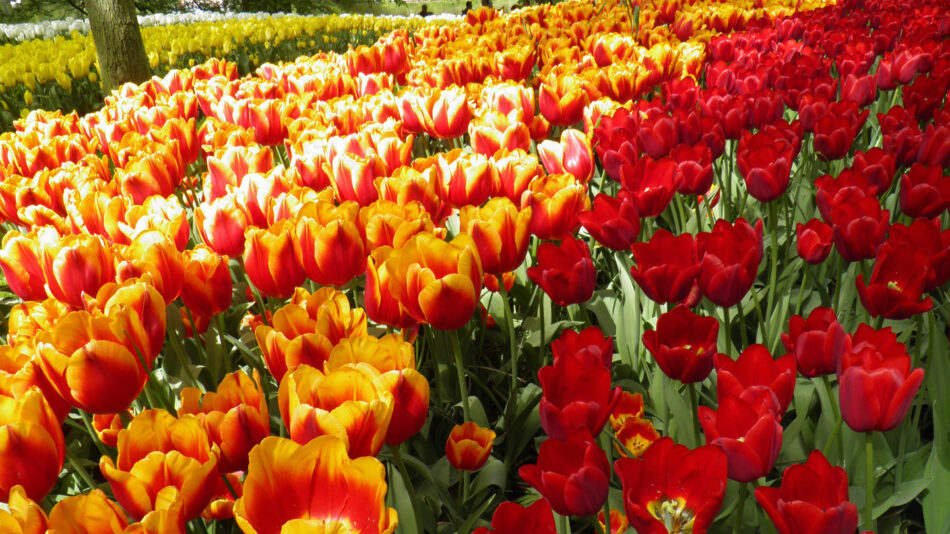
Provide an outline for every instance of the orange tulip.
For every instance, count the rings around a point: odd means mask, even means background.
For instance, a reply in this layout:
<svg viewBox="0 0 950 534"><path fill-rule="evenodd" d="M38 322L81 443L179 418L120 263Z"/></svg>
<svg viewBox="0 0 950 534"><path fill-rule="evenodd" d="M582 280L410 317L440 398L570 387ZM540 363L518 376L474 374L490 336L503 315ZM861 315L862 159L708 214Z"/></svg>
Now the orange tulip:
<svg viewBox="0 0 950 534"><path fill-rule="evenodd" d="M222 257L203 244L197 244L195 248L185 251L183 258L183 282L180 296L183 303L191 312L197 316L209 317L229 309L232 301L233 286L226 256Z"/></svg>
<svg viewBox="0 0 950 534"><path fill-rule="evenodd" d="M255 370L252 379L242 371L228 374L218 386L216 392L203 393L195 387L184 388L181 393L181 406L178 411L179 416L194 414L202 421L211 439L221 450L218 468L221 473L247 470L247 454L253 447L270 434L270 423L266 397L262 393L259 373Z"/></svg>
<svg viewBox="0 0 950 534"><path fill-rule="evenodd" d="M386 485L383 466L376 458L366 457L349 459L345 442L336 436L321 436L304 445L299 445L288 439L269 437L251 451L248 473L244 485L244 495L235 503L234 512L238 524L246 534L315 533L334 533L359 532L363 534L388 534L394 531L398 522L395 510L385 508Z"/></svg>
<svg viewBox="0 0 950 534"><path fill-rule="evenodd" d="M246 272L249 279L262 295L284 299L292 295L296 287L302 284L307 276L294 254L292 229L294 225L289 219L278 222L267 229L248 228L246 235L243 259Z"/></svg>
<svg viewBox="0 0 950 534"><path fill-rule="evenodd" d="M262 325L255 328L254 332L268 369L279 382L288 370L301 364L306 364L321 368L335 345L345 338L367 335L366 314L359 308L351 309L347 298L343 293L331 288L322 288L311 295L299 287L292 302L276 311L270 321L271 326Z"/></svg>
<svg viewBox="0 0 950 534"><path fill-rule="evenodd" d="M5 466L0 471L0 501L7 501L9 493L14 486L21 485L27 496L36 501L41 500L56 482L65 457L64 437L59 421L37 388L32 388L18 398L0 395L0 465Z"/></svg>
<svg viewBox="0 0 950 534"><path fill-rule="evenodd" d="M193 416L188 415L178 418L163 409L149 409L136 414L127 427L119 432L117 443L118 455L115 467L124 471L131 470L137 462L145 458L153 451L166 452L177 451L190 458L194 458L204 463L217 453L200 420Z"/></svg>
<svg viewBox="0 0 950 534"><path fill-rule="evenodd" d="M136 236L130 246L118 245L113 246L118 261L117 278L121 281L144 276L148 283L157 289L167 306L179 296L182 287L184 271L181 254L170 239L158 231L150 230Z"/></svg>
<svg viewBox="0 0 950 534"><path fill-rule="evenodd" d="M129 240L120 224L126 223L126 213L129 207L128 199L103 191L99 191L83 194L76 190L71 190L65 193L65 207L72 233L86 233L100 235L112 242L124 244L128 244Z"/></svg>
<svg viewBox="0 0 950 534"><path fill-rule="evenodd" d="M414 201L401 205L389 200L382 199L360 209L358 221L360 230L364 240L366 250L372 251L382 246L394 247L399 248L413 235L422 231L434 232L434 225L430 216L421 203Z"/></svg>
<svg viewBox="0 0 950 534"><path fill-rule="evenodd" d="M480 469L487 461L491 453L492 443L496 436L495 432L490 429L479 427L476 423L469 421L461 425L456 425L452 430L446 442L446 456L450 464L458 470L473 471Z"/></svg>
<svg viewBox="0 0 950 534"><path fill-rule="evenodd" d="M626 457L628 450L634 457L638 458L642 456L653 442L660 438L650 421L637 417L628 417L622 423L620 427L616 431L616 438L623 447L617 446L617 450L620 455Z"/></svg>
<svg viewBox="0 0 950 534"><path fill-rule="evenodd" d="M429 99L427 103L431 106L428 110L431 118L431 129L427 129L428 134L441 139L450 139L463 136L471 119L471 114L466 95L463 89L456 87L451 87L443 90L435 90L434 97Z"/></svg>
<svg viewBox="0 0 950 534"><path fill-rule="evenodd" d="M108 534L121 533L129 524L128 520L119 505L109 499L101 490L95 489L88 493L65 498L57 503L50 512L48 521L49 531L58 534Z"/></svg>
<svg viewBox="0 0 950 534"><path fill-rule="evenodd" d="M93 416L92 425L99 440L104 444L110 447L116 447L117 445L119 432L124 429L124 424L122 420L123 415L117 414L97 414ZM131 411L126 411L127 417L132 417Z"/></svg>
<svg viewBox="0 0 950 534"><path fill-rule="evenodd" d="M238 473L228 473L219 478L214 494L210 503L202 513L202 517L206 519L220 520L233 519L233 508L236 500L242 496L243 492L243 484Z"/></svg>
<svg viewBox="0 0 950 534"><path fill-rule="evenodd" d="M442 330L453 330L461 327L470 319L476 308L483 274L475 243L466 234L460 234L451 242L444 241L429 233L419 233L409 240L404 247L394 252L385 264L390 277L389 288L391 292L413 318Z"/></svg>
<svg viewBox="0 0 950 534"><path fill-rule="evenodd" d="M545 79L539 87L538 100L541 112L545 119L558 126L569 126L583 119L583 111L589 100L586 84L578 77L570 75L559 76L553 75Z"/></svg>
<svg viewBox="0 0 950 534"><path fill-rule="evenodd" d="M134 351L150 365L158 355L164 343L166 324L166 312L164 300L154 287L139 279L130 279L120 284L110 283L105 285L97 292L95 299L87 298L86 307L95 314L100 312L107 317L113 318L116 322L120 332L126 335ZM124 315L125 310L132 312Z"/></svg>
<svg viewBox="0 0 950 534"><path fill-rule="evenodd" d="M56 416L58 421L63 421L72 407L56 390L45 376L35 358L35 350L32 344L21 343L21 344L0 346L0 395L7 396L19 399L32 389L39 389Z"/></svg>
<svg viewBox="0 0 950 534"><path fill-rule="evenodd" d="M393 413L393 396L378 384L379 372L367 364L352 364L341 367L326 374L308 365L301 365L283 377L279 391L279 400L281 415L292 439L299 443L306 443L318 436L329 434L335 435L346 441L350 457L375 456L381 450Z"/></svg>
<svg viewBox="0 0 950 534"><path fill-rule="evenodd" d="M388 246L381 246L373 251L367 259L366 284L364 291L364 307L366 315L374 322L394 328L408 328L419 324L396 299L390 290L389 281L390 277L386 261L393 253L393 248Z"/></svg>
<svg viewBox="0 0 950 534"><path fill-rule="evenodd" d="M4 278L12 291L23 300L44 300L46 296L43 271L40 262L40 253L35 233L23 234L15 230L6 233L3 238L0 253L0 267L3 271Z"/></svg>
<svg viewBox="0 0 950 534"><path fill-rule="evenodd" d="M318 284L343 286L355 277L363 273L365 266L365 249L357 224L359 207L353 202L345 202L338 207L324 202L303 207L296 220L293 243L295 257L301 265L309 278Z"/></svg>
<svg viewBox="0 0 950 534"><path fill-rule="evenodd" d="M140 204L150 197L156 195L166 197L172 194L185 176L185 167L179 156L178 140L171 139L164 145L155 144L143 138L142 146L134 146L127 147L134 156L116 169L114 179L123 195L132 199L133 203ZM127 138L123 138L124 144Z"/></svg>
<svg viewBox="0 0 950 534"><path fill-rule="evenodd" d="M531 210L527 208L521 212L512 201L505 197L496 197L489 200L483 207L465 206L460 211L460 226L463 232L471 236L477 248L484 272L491 275L497 275L514 270L523 263L527 250L529 234L528 225L531 218Z"/></svg>
<svg viewBox="0 0 950 534"><path fill-rule="evenodd" d="M522 209L532 208L532 215L529 227L531 233L542 239L551 240L561 239L575 231L579 224L578 213L589 210L590 204L585 185L579 182L570 174L552 174L531 183L528 192L523 195L521 202Z"/></svg>
<svg viewBox="0 0 950 534"><path fill-rule="evenodd" d="M218 254L234 257L240 256L244 249L245 231L248 225L247 215L242 208L236 194L232 191L210 202L205 202L199 205L194 214L196 225L204 243Z"/></svg>
<svg viewBox="0 0 950 534"><path fill-rule="evenodd" d="M622 391L609 417L609 422L614 431L618 431L621 427L626 419L631 418L642 418L644 414L644 405L642 395L638 393L630 393L626 391Z"/></svg>
<svg viewBox="0 0 950 534"><path fill-rule="evenodd" d="M0 509L0 531L9 534L43 534L47 533L48 520L47 516L40 506L27 496L23 487L18 485L12 487L8 493L7 502L8 510Z"/></svg>
<svg viewBox="0 0 950 534"><path fill-rule="evenodd" d="M236 188L241 185L245 176L252 174L264 174L273 167L272 152L266 147L253 145L251 146L227 146L218 150L207 158L208 173L204 181L204 198L209 201L225 196L228 191L229 186Z"/></svg>
<svg viewBox="0 0 950 534"><path fill-rule="evenodd" d="M510 46L500 52L496 52L494 56L494 71L500 79L520 81L529 77L535 65L535 53L533 45Z"/></svg>
<svg viewBox="0 0 950 534"><path fill-rule="evenodd" d="M561 134L560 143L549 140L542 141L537 148L541 160L549 174L567 173L572 175L580 183L585 184L593 177L594 167L593 152L589 140L583 132L573 129L566 129Z"/></svg>
<svg viewBox="0 0 950 534"><path fill-rule="evenodd" d="M67 305L54 298L50 298L40 302L28 301L16 305L9 311L7 341L9 345L32 344L37 334L50 328L62 317L71 311Z"/></svg>
<svg viewBox="0 0 950 534"><path fill-rule="evenodd" d="M507 151L501 150L493 156L492 161L498 175L496 196L505 196L517 205L521 205L521 200L524 193L533 181L542 177L543 170L539 161L536 157L522 150Z"/></svg>
<svg viewBox="0 0 950 534"><path fill-rule="evenodd" d="M112 253L102 237L85 234L71 235L60 237L54 230L44 228L37 234L41 249L41 262L48 295L76 308L83 307L83 293L93 295L102 285L115 279L115 267Z"/></svg>
<svg viewBox="0 0 950 534"><path fill-rule="evenodd" d="M411 167L403 167L394 172L392 176L378 179L375 184L379 192L379 198L395 202L400 205L406 205L411 202L420 202L429 214L433 222L439 224L452 208L443 201L439 188L436 167L437 160L431 158L431 165L423 168L416 168L416 163Z"/></svg>
<svg viewBox="0 0 950 534"><path fill-rule="evenodd" d="M514 110L508 115L493 111L489 111L472 121L469 125L469 133L472 147L475 153L490 157L494 155L500 149L514 150L518 149L525 150L530 150L531 135L527 126L517 112L518 110Z"/></svg>
<svg viewBox="0 0 950 534"><path fill-rule="evenodd" d="M480 154L468 154L460 149L456 149L446 154L440 154L438 158L438 167L439 183L443 200L454 208L469 205L479 206L486 201L495 187L495 175L487 157Z"/></svg>

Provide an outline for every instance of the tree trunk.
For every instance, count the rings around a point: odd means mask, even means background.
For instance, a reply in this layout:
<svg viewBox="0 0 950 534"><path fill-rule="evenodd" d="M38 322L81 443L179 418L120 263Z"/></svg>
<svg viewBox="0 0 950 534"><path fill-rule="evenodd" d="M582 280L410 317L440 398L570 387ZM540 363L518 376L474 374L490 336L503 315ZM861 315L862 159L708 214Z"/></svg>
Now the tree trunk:
<svg viewBox="0 0 950 534"><path fill-rule="evenodd" d="M99 64L102 87L106 94L127 82L140 83L150 78L151 70L138 23L133 0L86 0L86 4L91 32L93 36Z"/></svg>

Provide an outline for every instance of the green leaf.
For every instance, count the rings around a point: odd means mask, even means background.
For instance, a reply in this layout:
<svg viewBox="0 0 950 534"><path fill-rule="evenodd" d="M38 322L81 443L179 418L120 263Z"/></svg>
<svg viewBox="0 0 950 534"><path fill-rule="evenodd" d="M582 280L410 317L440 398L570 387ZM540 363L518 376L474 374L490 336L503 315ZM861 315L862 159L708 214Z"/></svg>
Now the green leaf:
<svg viewBox="0 0 950 534"><path fill-rule="evenodd" d="M397 512L399 521L396 533L412 534L420 532L416 516L416 512L413 508L409 496L409 492L400 474L397 469L391 469L390 474L389 491L393 499L393 505Z"/></svg>
<svg viewBox="0 0 950 534"><path fill-rule="evenodd" d="M507 469L504 463L496 458L491 456L483 467L478 472L473 482L474 494L477 495L483 491L495 487L501 492L505 492L507 480Z"/></svg>

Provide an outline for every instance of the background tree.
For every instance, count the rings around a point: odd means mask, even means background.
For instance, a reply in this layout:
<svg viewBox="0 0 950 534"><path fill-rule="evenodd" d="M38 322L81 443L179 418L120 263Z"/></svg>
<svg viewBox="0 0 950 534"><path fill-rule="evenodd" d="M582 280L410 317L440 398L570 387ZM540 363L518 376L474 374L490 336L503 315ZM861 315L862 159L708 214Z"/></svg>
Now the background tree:
<svg viewBox="0 0 950 534"><path fill-rule="evenodd" d="M86 0L85 4L88 15L90 27L96 48L102 86L105 94L127 82L141 83L152 75L136 15L136 7L133 0Z"/></svg>

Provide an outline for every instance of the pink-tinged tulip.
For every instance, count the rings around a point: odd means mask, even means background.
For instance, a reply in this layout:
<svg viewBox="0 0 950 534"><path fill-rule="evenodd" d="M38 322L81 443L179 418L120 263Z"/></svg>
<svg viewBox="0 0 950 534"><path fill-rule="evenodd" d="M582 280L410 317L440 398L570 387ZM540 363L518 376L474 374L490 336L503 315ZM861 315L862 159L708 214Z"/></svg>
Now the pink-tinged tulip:
<svg viewBox="0 0 950 534"><path fill-rule="evenodd" d="M728 395L720 402L717 412L705 406L698 407L698 416L707 444L718 446L727 456L729 478L742 483L752 481L769 473L774 465L780 451L782 442L782 426L768 407L756 407L733 395Z"/></svg>
<svg viewBox="0 0 950 534"><path fill-rule="evenodd" d="M536 283L560 306L585 302L592 297L596 282L596 273L588 247L585 242L572 237L566 237L559 246L549 243L542 243L537 249L538 265L528 268L528 277Z"/></svg>
<svg viewBox="0 0 950 534"><path fill-rule="evenodd" d="M806 319L798 315L792 316L789 322L788 332L782 334L782 341L787 351L795 357L798 371L803 376L811 378L834 373L843 354L851 350L851 337L844 330L832 309L819 307L813 310Z"/></svg>
<svg viewBox="0 0 950 534"><path fill-rule="evenodd" d="M865 324L861 324L852 338L852 349L842 357L838 370L839 394L842 418L854 432L888 431L897 427L905 416L924 377L923 369L911 369L911 360L903 343L898 342L890 327L876 330Z"/></svg>
<svg viewBox="0 0 950 534"><path fill-rule="evenodd" d="M751 288L756 277L763 254L762 219L757 220L755 227L748 224L743 218L739 218L733 225L722 219L717 220L711 232L698 234L696 239L698 256L702 258L701 269L698 282L704 296L719 306L728 307L736 305Z"/></svg>
<svg viewBox="0 0 950 534"><path fill-rule="evenodd" d="M587 433L577 433L563 441L549 438L540 445L537 464L522 466L519 470L519 475L547 499L554 511L562 515L572 515L583 516L595 514L602 506L607 496L610 474L606 455Z"/></svg>
<svg viewBox="0 0 950 534"><path fill-rule="evenodd" d="M720 404L730 394L747 401L760 397L765 389L772 393L762 402L770 401L775 417L781 419L791 401L794 391L796 372L795 358L790 353L775 360L764 345L754 344L744 350L736 361L725 355L717 354L715 358L715 366L717 370L717 399Z"/></svg>
<svg viewBox="0 0 950 534"><path fill-rule="evenodd" d="M631 275L643 292L654 301L661 304L672 302L679 302L690 297L701 269L701 264L696 252L696 243L694 237L688 233L676 236L664 229L658 229L649 242L632 244L632 250L636 266L631 269Z"/></svg>
<svg viewBox="0 0 950 534"><path fill-rule="evenodd" d="M712 317L704 317L694 314L685 306L679 305L672 310L661 315L658 319L656 329L645 331L642 337L643 342L665 374L671 378L686 383L700 382L708 376L713 367L717 348L716 343L719 327L718 321Z"/></svg>
<svg viewBox="0 0 950 534"><path fill-rule="evenodd" d="M559 143L551 140L542 141L537 147L539 156L547 172L551 174L566 173L573 175L580 182L585 184L592 178L594 170L593 153L589 140L583 132L573 129L567 129L562 132Z"/></svg>

